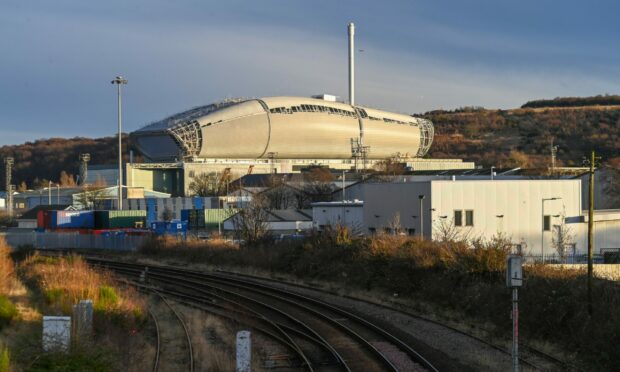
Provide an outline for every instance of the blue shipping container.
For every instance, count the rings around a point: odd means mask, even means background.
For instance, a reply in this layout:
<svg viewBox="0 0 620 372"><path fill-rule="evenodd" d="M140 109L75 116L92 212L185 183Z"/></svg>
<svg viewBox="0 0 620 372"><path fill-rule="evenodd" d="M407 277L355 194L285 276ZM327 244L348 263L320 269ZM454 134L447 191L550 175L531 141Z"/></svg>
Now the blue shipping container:
<svg viewBox="0 0 620 372"><path fill-rule="evenodd" d="M150 223L156 221L157 217L156 206L158 201L154 198L147 198L146 201L147 219L147 223Z"/></svg>
<svg viewBox="0 0 620 372"><path fill-rule="evenodd" d="M81 228L85 229L94 228L94 211L51 211L51 228Z"/></svg>
<svg viewBox="0 0 620 372"><path fill-rule="evenodd" d="M189 209L184 209L182 210L181 211L181 221L189 221L189 217L190 211Z"/></svg>

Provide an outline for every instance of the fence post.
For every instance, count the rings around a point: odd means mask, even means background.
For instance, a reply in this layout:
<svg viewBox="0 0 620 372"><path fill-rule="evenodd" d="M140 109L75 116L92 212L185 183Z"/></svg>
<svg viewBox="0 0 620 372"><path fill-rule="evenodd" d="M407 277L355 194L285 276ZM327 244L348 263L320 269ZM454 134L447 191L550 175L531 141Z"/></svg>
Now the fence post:
<svg viewBox="0 0 620 372"><path fill-rule="evenodd" d="M78 343L82 344L85 342L89 341L92 334L93 320L93 300L80 300L80 302L73 306L73 327L74 343Z"/></svg>
<svg viewBox="0 0 620 372"><path fill-rule="evenodd" d="M248 331L238 331L236 338L236 372L251 372L251 333Z"/></svg>

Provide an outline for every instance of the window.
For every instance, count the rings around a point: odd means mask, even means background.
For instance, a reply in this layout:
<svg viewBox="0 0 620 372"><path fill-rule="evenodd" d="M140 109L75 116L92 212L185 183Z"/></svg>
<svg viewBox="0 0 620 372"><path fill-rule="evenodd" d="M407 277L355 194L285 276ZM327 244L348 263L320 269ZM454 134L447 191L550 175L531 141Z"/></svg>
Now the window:
<svg viewBox="0 0 620 372"><path fill-rule="evenodd" d="M550 231L551 225L551 220L550 215L545 215L543 221L543 230L546 231Z"/></svg>
<svg viewBox="0 0 620 372"><path fill-rule="evenodd" d="M461 210L455 210L454 213L454 225L457 226L463 226L463 214Z"/></svg>
<svg viewBox="0 0 620 372"><path fill-rule="evenodd" d="M376 234L376 228L372 227L368 229L369 231L372 235Z"/></svg>
<svg viewBox="0 0 620 372"><path fill-rule="evenodd" d="M415 230L416 232L415 228L409 228L407 231L409 236L414 236L415 234Z"/></svg>
<svg viewBox="0 0 620 372"><path fill-rule="evenodd" d="M466 222L465 220L466 226L474 226L474 215L473 210L466 210L465 212Z"/></svg>
<svg viewBox="0 0 620 372"><path fill-rule="evenodd" d="M388 227L385 227L384 230L385 233L388 234L392 234L392 229Z"/></svg>

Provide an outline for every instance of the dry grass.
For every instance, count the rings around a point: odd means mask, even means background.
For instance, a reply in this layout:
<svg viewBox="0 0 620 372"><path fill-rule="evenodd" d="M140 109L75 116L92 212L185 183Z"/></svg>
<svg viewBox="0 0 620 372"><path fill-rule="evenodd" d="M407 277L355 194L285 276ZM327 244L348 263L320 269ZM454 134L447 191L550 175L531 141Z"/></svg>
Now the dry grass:
<svg viewBox="0 0 620 372"><path fill-rule="evenodd" d="M43 295L49 310L65 314L70 314L74 305L84 298L93 300L95 311L121 316L133 322L141 322L146 314L146 301L138 295L135 290L130 287L119 287L113 279L111 273L104 271L96 271L78 256L69 256L65 258L56 258L46 257L35 254L27 258L20 263L19 270L27 282L33 284Z"/></svg>
<svg viewBox="0 0 620 372"><path fill-rule="evenodd" d="M10 256L11 250L3 236L0 236L0 294L6 294L10 291L13 284L14 278L14 267L13 262Z"/></svg>

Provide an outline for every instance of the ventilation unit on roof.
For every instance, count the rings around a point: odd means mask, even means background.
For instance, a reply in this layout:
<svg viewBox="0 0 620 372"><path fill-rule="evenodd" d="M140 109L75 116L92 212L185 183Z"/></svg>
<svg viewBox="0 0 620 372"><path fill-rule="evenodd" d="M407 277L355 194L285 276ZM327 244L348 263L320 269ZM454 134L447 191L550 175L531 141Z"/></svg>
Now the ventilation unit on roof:
<svg viewBox="0 0 620 372"><path fill-rule="evenodd" d="M319 95L313 95L312 98L321 99L327 101L333 102L337 102L337 99L338 97L334 95L325 94L321 94Z"/></svg>

